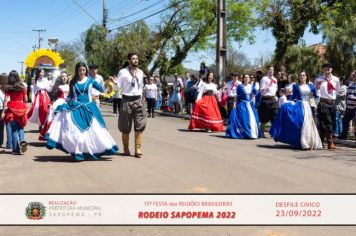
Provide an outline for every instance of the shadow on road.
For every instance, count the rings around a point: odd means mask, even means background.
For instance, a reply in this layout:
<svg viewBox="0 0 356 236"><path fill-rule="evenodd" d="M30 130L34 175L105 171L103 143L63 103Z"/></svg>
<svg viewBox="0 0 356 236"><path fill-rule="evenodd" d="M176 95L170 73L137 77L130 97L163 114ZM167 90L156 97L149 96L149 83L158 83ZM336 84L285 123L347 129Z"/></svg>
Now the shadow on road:
<svg viewBox="0 0 356 236"><path fill-rule="evenodd" d="M4 150L0 150L0 155L11 155L12 157L13 153L12 155L12 150L10 149L6 149L8 150L2 149Z"/></svg>
<svg viewBox="0 0 356 236"><path fill-rule="evenodd" d="M46 147L46 142L28 142L29 147L30 146L37 147Z"/></svg>
<svg viewBox="0 0 356 236"><path fill-rule="evenodd" d="M300 151L300 149L289 145L277 144L271 145L257 144L259 145L255 145L260 148L273 149L288 149L293 150Z"/></svg>
<svg viewBox="0 0 356 236"><path fill-rule="evenodd" d="M65 162L74 163L78 163L81 161L75 161L71 156L67 155L65 156L35 156L35 159L33 159L34 161L39 162ZM97 160L91 159L89 158L85 160L85 162L90 161L112 161L112 158L101 158Z"/></svg>
<svg viewBox="0 0 356 236"><path fill-rule="evenodd" d="M202 129L196 129L192 130L188 129L178 129L178 131L183 132L196 132L207 133L207 131Z"/></svg>
<svg viewBox="0 0 356 236"><path fill-rule="evenodd" d="M39 133L39 130L27 130L23 133Z"/></svg>
<svg viewBox="0 0 356 236"><path fill-rule="evenodd" d="M226 139L232 139L228 137L227 137L224 135L210 135L208 136L214 137Z"/></svg>

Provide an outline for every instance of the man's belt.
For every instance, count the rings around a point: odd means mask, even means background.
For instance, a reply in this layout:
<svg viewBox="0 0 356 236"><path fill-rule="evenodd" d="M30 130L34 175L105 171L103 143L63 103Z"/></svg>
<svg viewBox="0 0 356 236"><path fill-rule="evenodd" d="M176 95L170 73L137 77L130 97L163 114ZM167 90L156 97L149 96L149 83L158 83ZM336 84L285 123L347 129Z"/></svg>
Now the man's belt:
<svg viewBox="0 0 356 236"><path fill-rule="evenodd" d="M124 101L134 101L142 99L141 98L141 96L139 95L132 96L124 95L123 93L122 97Z"/></svg>
<svg viewBox="0 0 356 236"><path fill-rule="evenodd" d="M331 105L335 105L336 101L337 100L322 98L320 98L320 103L322 103Z"/></svg>

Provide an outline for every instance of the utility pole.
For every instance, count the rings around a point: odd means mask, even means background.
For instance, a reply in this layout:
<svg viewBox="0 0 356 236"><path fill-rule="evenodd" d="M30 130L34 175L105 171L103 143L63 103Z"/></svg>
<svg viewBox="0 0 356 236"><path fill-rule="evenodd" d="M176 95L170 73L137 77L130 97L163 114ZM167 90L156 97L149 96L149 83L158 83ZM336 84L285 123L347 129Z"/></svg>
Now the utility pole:
<svg viewBox="0 0 356 236"><path fill-rule="evenodd" d="M23 73L23 69L24 61L19 61L18 63L22 64L21 65L21 75L25 74Z"/></svg>
<svg viewBox="0 0 356 236"><path fill-rule="evenodd" d="M108 10L106 7L106 0L103 0L103 23L102 23L104 28L106 28L107 24Z"/></svg>
<svg viewBox="0 0 356 236"><path fill-rule="evenodd" d="M41 46L41 41L44 39L42 38L41 37L41 32L46 32L46 29L33 29L33 31L38 32L38 50Z"/></svg>
<svg viewBox="0 0 356 236"><path fill-rule="evenodd" d="M217 0L217 35L216 56L216 67L217 75L219 80L219 84L224 79L226 79L226 65L227 59L226 61L227 53L227 46L226 25L226 1L224 0Z"/></svg>

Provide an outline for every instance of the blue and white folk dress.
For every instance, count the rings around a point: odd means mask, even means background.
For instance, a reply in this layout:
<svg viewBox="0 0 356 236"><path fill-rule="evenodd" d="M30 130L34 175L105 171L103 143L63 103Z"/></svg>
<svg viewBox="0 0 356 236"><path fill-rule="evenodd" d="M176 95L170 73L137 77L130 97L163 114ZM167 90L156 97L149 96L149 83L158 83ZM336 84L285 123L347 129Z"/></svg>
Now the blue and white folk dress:
<svg viewBox="0 0 356 236"><path fill-rule="evenodd" d="M226 137L238 139L256 139L261 137L261 133L259 124L259 120L257 112L254 103L252 99L253 95L257 94L257 89L250 84L245 85L243 84L238 86L237 91L237 103L236 108L233 109L230 115L229 123L226 132Z"/></svg>
<svg viewBox="0 0 356 236"><path fill-rule="evenodd" d="M315 99L317 97L315 87L310 84L305 84L300 86L297 84L293 84L293 93L290 101L287 102L282 105L271 127L270 132L271 136L275 139L276 142L280 142L292 145L301 149L322 149L322 143L315 123L313 117L312 111L310 103L312 93Z"/></svg>
<svg viewBox="0 0 356 236"><path fill-rule="evenodd" d="M114 140L109 133L104 120L95 102L91 100L90 92L92 87L93 88L99 91L103 91L102 87L95 80L85 77L82 81L78 81L74 86L74 93L73 97L69 97L68 102L57 107L55 111L55 116L49 129L46 135L47 141L47 148L51 149L56 148L72 155L75 160L81 161L89 157L97 159L104 155L113 155L119 150Z"/></svg>

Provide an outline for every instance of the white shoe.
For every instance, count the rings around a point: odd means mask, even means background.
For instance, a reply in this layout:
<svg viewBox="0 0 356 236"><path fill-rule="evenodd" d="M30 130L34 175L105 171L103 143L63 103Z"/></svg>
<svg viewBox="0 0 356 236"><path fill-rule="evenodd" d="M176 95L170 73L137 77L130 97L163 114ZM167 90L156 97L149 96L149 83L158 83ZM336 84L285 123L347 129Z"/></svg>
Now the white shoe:
<svg viewBox="0 0 356 236"><path fill-rule="evenodd" d="M113 114L113 117L117 117L117 114Z"/></svg>

